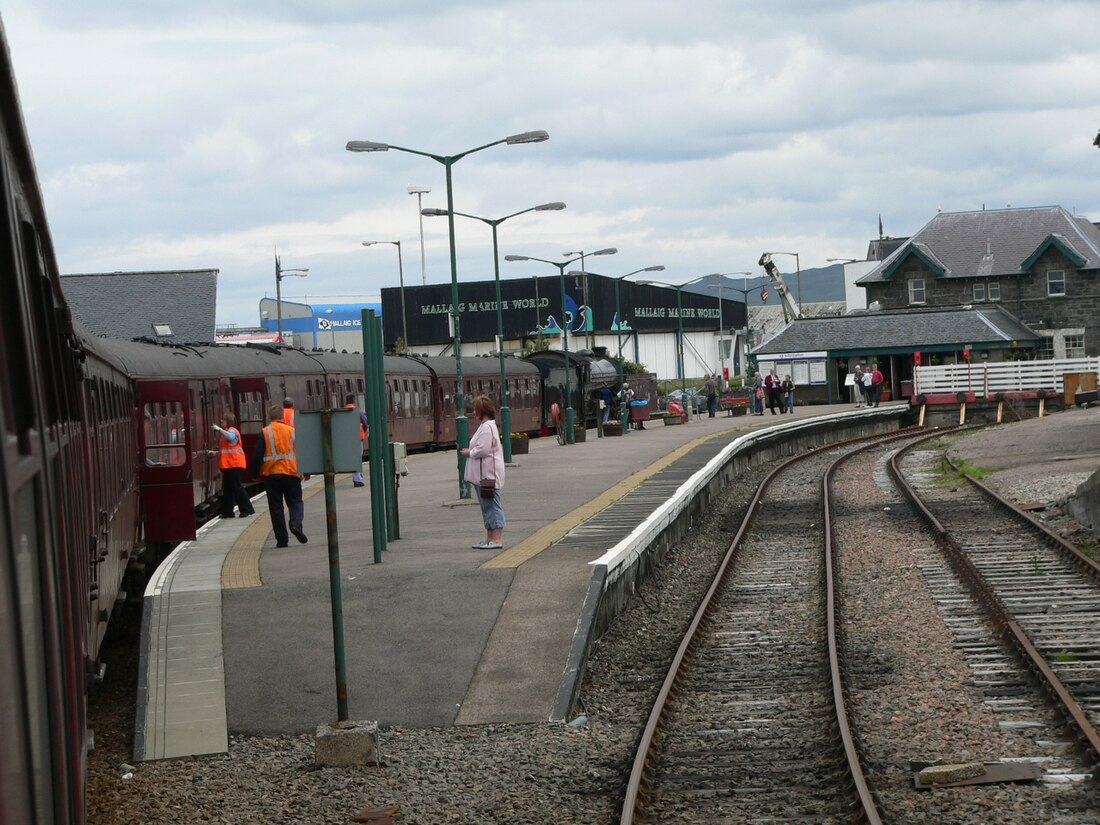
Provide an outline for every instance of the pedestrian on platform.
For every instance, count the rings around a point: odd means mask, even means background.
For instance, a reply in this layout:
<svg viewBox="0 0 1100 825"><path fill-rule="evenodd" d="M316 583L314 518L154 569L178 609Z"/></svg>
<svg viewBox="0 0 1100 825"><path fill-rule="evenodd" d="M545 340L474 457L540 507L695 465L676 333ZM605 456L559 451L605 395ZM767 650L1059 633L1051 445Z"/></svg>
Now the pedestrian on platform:
<svg viewBox="0 0 1100 825"><path fill-rule="evenodd" d="M763 416L764 402L766 395L766 389L763 378L758 372L755 380L753 390L753 399L754 415Z"/></svg>
<svg viewBox="0 0 1100 825"><path fill-rule="evenodd" d="M879 404L883 391L884 379L884 374L879 370L877 362L873 362L871 366L872 368L872 380L871 380L873 391L873 406L877 408Z"/></svg>
<svg viewBox="0 0 1100 825"><path fill-rule="evenodd" d="M781 406L782 403L780 397L781 392L780 381L776 373L770 372L765 378L765 385L768 407L773 416L776 414L776 408Z"/></svg>
<svg viewBox="0 0 1100 825"><path fill-rule="evenodd" d="M294 407L294 402L292 398L286 397L283 402L283 407L281 419L283 423L292 428L296 426L296 413Z"/></svg>
<svg viewBox="0 0 1100 825"><path fill-rule="evenodd" d="M790 375L789 374L784 377L781 387L783 404L783 412L793 414L795 402L795 393L796 387Z"/></svg>
<svg viewBox="0 0 1100 825"><path fill-rule="evenodd" d="M705 377L704 388L707 403L708 417L714 418L716 414L718 404L717 387L717 383L716 378L708 373Z"/></svg>
<svg viewBox="0 0 1100 825"><path fill-rule="evenodd" d="M262 438L258 439L250 466L253 475L262 479L267 497L272 525L278 547L287 547L289 542L284 503L289 511L289 530L301 544L308 540L303 530L304 506L302 495L301 477L298 472L297 454L294 428L282 422L283 408L273 404L269 409L270 424L262 430Z"/></svg>
<svg viewBox="0 0 1100 825"><path fill-rule="evenodd" d="M505 477L505 467L502 447L496 421L496 409L492 400L483 394L473 401L473 411L479 425L467 448L462 448L461 453L468 458L464 478L473 485L481 507L484 525L487 532L485 541L472 545L472 549L489 550L502 550L503 534L506 522L501 500L501 492ZM494 494L486 498L481 491L485 481L491 482Z"/></svg>
<svg viewBox="0 0 1100 825"><path fill-rule="evenodd" d="M854 369L853 378L853 383L855 390L856 408L861 408L864 406L863 383L863 371L861 365L857 364Z"/></svg>
<svg viewBox="0 0 1100 825"><path fill-rule="evenodd" d="M369 433L369 423L367 418L360 408L359 412L360 416L361 450L360 454L362 458L362 445L365 445L366 439ZM345 398L345 409L359 409L357 403L355 394L347 394ZM365 486L362 470L361 469L353 474L353 483L356 488Z"/></svg>
<svg viewBox="0 0 1100 825"><path fill-rule="evenodd" d="M623 419L624 432L631 428L632 422L631 405L634 399L635 395L634 391L630 387L628 383L624 382L618 394L618 400L621 406L621 412Z"/></svg>
<svg viewBox="0 0 1100 825"><path fill-rule="evenodd" d="M611 409L613 402L613 393L610 386L604 385L597 392L597 396L598 402L602 409L600 409L601 421L606 424L609 420Z"/></svg>
<svg viewBox="0 0 1100 825"><path fill-rule="evenodd" d="M873 372L868 368L864 367L862 373L863 399L865 408L873 406L874 400Z"/></svg>
<svg viewBox="0 0 1100 825"><path fill-rule="evenodd" d="M220 434L219 465L223 479L223 494L220 517L225 518L234 518L234 503L239 509L241 517L251 516L255 512L243 483L243 476L247 463L240 431L235 427L236 419L232 412L225 412L221 420L221 426L213 424L213 429Z"/></svg>

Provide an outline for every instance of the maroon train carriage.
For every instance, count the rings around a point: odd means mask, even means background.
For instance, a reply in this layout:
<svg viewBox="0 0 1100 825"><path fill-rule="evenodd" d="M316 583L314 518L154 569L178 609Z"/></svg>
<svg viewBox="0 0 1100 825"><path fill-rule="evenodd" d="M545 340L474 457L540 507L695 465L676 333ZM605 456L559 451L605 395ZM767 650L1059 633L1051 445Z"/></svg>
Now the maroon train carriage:
<svg viewBox="0 0 1100 825"><path fill-rule="evenodd" d="M537 367L523 360L510 357L505 359L505 378L509 382L511 429L516 432L537 433L541 425L542 381ZM452 446L456 439L455 417L457 413L454 401L457 384L456 361L451 357L410 357L430 368L432 375L433 424L434 432L432 440L436 446ZM462 360L466 415L472 416L474 398L483 394L493 399L499 411L502 404L499 358L495 357L469 357Z"/></svg>
<svg viewBox="0 0 1100 825"><path fill-rule="evenodd" d="M86 731L87 630L94 603L90 601L88 529L88 445L83 436L79 354L60 286L58 272L5 39L0 28L0 316L0 656L0 823L79 823L84 820L87 738Z"/></svg>

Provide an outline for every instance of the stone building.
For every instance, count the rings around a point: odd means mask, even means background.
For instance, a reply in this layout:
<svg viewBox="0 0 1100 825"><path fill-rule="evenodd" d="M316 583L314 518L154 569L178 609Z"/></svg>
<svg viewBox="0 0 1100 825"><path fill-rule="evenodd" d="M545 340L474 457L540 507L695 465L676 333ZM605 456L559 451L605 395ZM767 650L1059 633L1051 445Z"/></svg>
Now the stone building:
<svg viewBox="0 0 1100 825"><path fill-rule="evenodd" d="M869 308L894 309L998 304L1041 336L1036 358L1069 358L1100 355L1100 229L1088 220L1055 206L937 214L930 222L856 282L866 290Z"/></svg>

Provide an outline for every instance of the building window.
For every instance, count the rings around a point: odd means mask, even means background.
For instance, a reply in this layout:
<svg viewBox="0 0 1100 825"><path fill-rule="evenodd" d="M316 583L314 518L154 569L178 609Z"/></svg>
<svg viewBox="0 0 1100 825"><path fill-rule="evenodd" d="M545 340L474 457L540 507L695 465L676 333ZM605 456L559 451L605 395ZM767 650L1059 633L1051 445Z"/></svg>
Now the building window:
<svg viewBox="0 0 1100 825"><path fill-rule="evenodd" d="M984 302L986 299L986 285L983 283L975 283L973 286L973 298L974 302Z"/></svg>
<svg viewBox="0 0 1100 825"><path fill-rule="evenodd" d="M989 283L987 286L987 296L989 301L1000 301L1001 296L1000 293L1000 287L999 283Z"/></svg>
<svg viewBox="0 0 1100 825"><path fill-rule="evenodd" d="M1048 296L1064 296L1066 291L1064 270L1049 270L1047 273Z"/></svg>
<svg viewBox="0 0 1100 825"><path fill-rule="evenodd" d="M909 297L909 304L925 304L925 284L924 279L919 278L915 278L908 281Z"/></svg>
<svg viewBox="0 0 1100 825"><path fill-rule="evenodd" d="M1065 358L1085 358L1084 334L1068 334L1064 336L1065 354Z"/></svg>
<svg viewBox="0 0 1100 825"><path fill-rule="evenodd" d="M1036 360L1052 360L1054 357L1054 349L1053 338L1049 336L1044 336L1036 343L1035 354Z"/></svg>

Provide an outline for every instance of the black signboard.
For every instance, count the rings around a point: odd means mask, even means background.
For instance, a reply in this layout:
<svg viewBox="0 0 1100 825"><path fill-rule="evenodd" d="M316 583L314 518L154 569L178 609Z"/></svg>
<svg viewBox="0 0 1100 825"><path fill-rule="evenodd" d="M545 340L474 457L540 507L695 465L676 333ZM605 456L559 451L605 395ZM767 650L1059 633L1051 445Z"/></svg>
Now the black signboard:
<svg viewBox="0 0 1100 825"><path fill-rule="evenodd" d="M615 278L592 274L565 276L566 308L562 311L561 280L557 275L507 279L500 282L502 328L505 340L526 340L544 336L560 337L563 321L574 335L589 331L604 333L626 332L653 333L679 330L681 312L684 332L719 330L719 297L682 290L677 301L677 289L619 280L621 319L616 316ZM452 288L449 284L404 287L405 322L408 332L408 346L446 343L453 338L447 318L451 310ZM462 341L493 341L499 329L495 281L459 282L459 307ZM384 337L387 343L396 341L403 334L401 288L386 288L381 290ZM722 325L726 331L747 326L745 304L722 296Z"/></svg>

